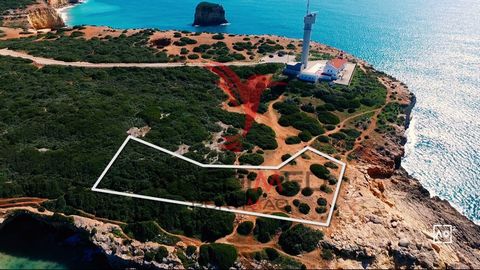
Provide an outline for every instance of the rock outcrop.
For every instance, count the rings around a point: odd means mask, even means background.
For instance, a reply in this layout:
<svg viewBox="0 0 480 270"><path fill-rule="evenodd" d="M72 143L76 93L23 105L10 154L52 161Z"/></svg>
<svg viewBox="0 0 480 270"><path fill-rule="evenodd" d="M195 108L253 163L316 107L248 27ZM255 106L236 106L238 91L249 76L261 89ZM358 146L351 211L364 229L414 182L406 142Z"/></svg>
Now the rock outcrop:
<svg viewBox="0 0 480 270"><path fill-rule="evenodd" d="M71 5L76 4L80 2L80 0L49 0L47 1L50 6L54 8L59 8Z"/></svg>
<svg viewBox="0 0 480 270"><path fill-rule="evenodd" d="M224 24L228 22L225 17L225 11L222 5L206 2L200 2L196 8L195 17L193 25L204 26L212 26Z"/></svg>
<svg viewBox="0 0 480 270"><path fill-rule="evenodd" d="M347 170L348 180L342 186L343 191L337 202L338 212L331 226L332 230L320 244L324 248L332 250L336 258L329 268L357 268L361 267L378 268L395 268L456 269L460 268L475 269L480 268L480 228L457 211L446 201L430 196L429 192L415 179L410 176L401 166L399 159L403 154L405 127L397 126L393 132L372 137L354 152L358 159L350 162ZM434 224L454 225L452 243L446 244L433 242ZM403 104L408 105L416 101L405 86L396 86L394 90L400 95L404 96ZM388 84L398 84L395 79L391 79ZM411 106L407 106L407 116L409 113Z"/></svg>
<svg viewBox="0 0 480 270"><path fill-rule="evenodd" d="M65 26L65 25L61 17L54 8L50 7L40 7L28 11L28 20L31 26L36 29L46 29L48 28L53 29L57 29Z"/></svg>

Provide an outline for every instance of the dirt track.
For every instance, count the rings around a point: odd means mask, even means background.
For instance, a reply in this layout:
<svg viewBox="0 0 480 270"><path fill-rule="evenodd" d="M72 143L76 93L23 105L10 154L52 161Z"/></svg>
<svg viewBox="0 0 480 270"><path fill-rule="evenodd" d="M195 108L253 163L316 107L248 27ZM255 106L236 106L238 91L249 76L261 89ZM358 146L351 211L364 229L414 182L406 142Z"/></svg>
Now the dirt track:
<svg viewBox="0 0 480 270"><path fill-rule="evenodd" d="M208 67L214 65L214 63L101 63L79 62L68 62L46 58L33 56L29 54L23 52L19 52L7 49L0 49L0 55L30 60L39 65L47 65L70 66L74 67L95 68L112 68L116 67L131 68L167 68L188 66L191 67ZM231 66L249 66L259 64L255 62L229 62L228 65Z"/></svg>

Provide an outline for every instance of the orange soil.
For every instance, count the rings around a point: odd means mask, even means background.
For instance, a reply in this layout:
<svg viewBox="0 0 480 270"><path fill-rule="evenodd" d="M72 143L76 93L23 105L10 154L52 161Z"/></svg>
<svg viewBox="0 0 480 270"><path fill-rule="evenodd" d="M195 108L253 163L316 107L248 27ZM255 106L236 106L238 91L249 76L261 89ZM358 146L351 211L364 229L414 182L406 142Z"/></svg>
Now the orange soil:
<svg viewBox="0 0 480 270"><path fill-rule="evenodd" d="M31 197L19 197L21 198L16 198L0 199L0 208L9 208L13 207L30 206L39 207L41 203L42 203L48 200L47 199Z"/></svg>
<svg viewBox="0 0 480 270"><path fill-rule="evenodd" d="M22 34L20 33L24 30L20 28L12 28L4 27L0 27L0 29L3 33L6 36L0 37L0 41L1 40L13 39L23 37L28 37L34 35L33 33L31 34Z"/></svg>

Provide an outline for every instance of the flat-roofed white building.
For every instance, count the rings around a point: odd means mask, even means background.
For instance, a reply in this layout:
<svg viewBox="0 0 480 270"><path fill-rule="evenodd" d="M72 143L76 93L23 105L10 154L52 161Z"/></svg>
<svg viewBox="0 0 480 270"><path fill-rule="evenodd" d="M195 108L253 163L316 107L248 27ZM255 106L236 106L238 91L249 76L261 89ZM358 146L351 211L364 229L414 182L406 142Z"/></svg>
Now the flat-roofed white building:
<svg viewBox="0 0 480 270"><path fill-rule="evenodd" d="M324 64L320 63L316 63L301 71L299 75L298 74L298 79L309 82L315 83L319 80L322 75L324 68Z"/></svg>

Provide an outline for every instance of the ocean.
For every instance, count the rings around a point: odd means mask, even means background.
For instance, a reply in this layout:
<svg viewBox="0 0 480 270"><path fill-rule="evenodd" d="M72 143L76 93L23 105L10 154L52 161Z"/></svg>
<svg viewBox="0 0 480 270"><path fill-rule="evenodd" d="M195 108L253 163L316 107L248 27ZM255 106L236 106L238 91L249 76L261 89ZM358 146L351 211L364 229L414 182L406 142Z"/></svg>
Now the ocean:
<svg viewBox="0 0 480 270"><path fill-rule="evenodd" d="M318 19L313 32L313 39L351 53L371 63L378 69L389 73L407 84L417 97L417 103L413 111L413 118L409 130L403 166L412 176L418 179L432 194L447 200L473 221L480 223L480 109L480 19L480 0L345 0L331 1L311 0L311 10L318 11ZM191 26L195 7L199 0L184 0L180 1L166 0L87 0L85 4L78 5L66 11L68 25L100 25L118 28L149 28L254 34L273 34L301 39L303 19L306 9L306 0L214 0L225 7L229 25L203 28Z"/></svg>
<svg viewBox="0 0 480 270"><path fill-rule="evenodd" d="M0 230L0 269L106 269L110 269L107 259L99 249L92 243L86 240L84 236L70 229L67 225L61 226L56 222L54 226L47 222L42 221L28 214L18 214L5 222Z"/></svg>
<svg viewBox="0 0 480 270"><path fill-rule="evenodd" d="M0 252L0 269L68 269L66 266L60 263L46 260L38 259L33 259L26 257L8 255Z"/></svg>

